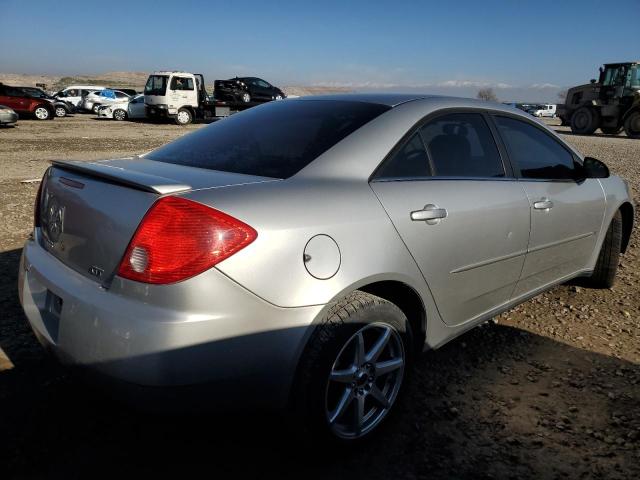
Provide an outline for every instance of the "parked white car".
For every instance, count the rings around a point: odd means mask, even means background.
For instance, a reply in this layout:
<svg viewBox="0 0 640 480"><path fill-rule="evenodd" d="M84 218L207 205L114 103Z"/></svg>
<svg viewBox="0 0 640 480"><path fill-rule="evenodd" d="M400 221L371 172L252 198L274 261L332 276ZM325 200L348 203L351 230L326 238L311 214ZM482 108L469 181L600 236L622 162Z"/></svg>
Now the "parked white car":
<svg viewBox="0 0 640 480"><path fill-rule="evenodd" d="M92 111L97 114L100 106L107 105L111 105L116 103L127 102L131 99L131 96L118 90L105 89L98 92L89 93L85 98L81 106L84 110Z"/></svg>
<svg viewBox="0 0 640 480"><path fill-rule="evenodd" d="M540 106L543 107L532 111L531 114L537 117L550 117L555 118L556 116L556 105L554 104L547 104Z"/></svg>
<svg viewBox="0 0 640 480"><path fill-rule="evenodd" d="M79 107L82 102L83 98L93 92L97 92L101 91L106 88L102 86L80 85L71 85L58 92L53 95L54 97L59 98L71 103L76 107Z"/></svg>
<svg viewBox="0 0 640 480"><path fill-rule="evenodd" d="M139 94L128 101L123 101L109 105L103 105L98 110L99 117L110 118L120 121L127 119L132 119L145 118L146 116L145 111L144 94Z"/></svg>

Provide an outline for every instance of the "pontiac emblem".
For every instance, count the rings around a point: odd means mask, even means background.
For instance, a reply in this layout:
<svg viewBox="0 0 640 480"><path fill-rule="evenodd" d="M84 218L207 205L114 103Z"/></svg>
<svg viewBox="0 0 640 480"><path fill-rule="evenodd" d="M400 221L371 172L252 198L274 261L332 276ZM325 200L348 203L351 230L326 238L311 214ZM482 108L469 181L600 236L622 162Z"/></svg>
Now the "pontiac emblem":
<svg viewBox="0 0 640 480"><path fill-rule="evenodd" d="M58 201L53 196L48 203L46 214L46 226L45 230L48 240L53 244L57 243L63 231L64 225L64 212L65 210L63 206L59 205Z"/></svg>

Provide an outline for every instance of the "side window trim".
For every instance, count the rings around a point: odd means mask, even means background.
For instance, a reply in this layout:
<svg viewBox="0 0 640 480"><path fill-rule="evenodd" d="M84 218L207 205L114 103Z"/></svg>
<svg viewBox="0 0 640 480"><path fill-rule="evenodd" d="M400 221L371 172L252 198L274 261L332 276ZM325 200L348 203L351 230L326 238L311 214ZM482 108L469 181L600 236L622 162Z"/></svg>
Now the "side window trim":
<svg viewBox="0 0 640 480"><path fill-rule="evenodd" d="M509 154L508 150L504 141L497 127L494 117L505 117L520 121L537 129L543 133L561 146L566 152L570 154L576 164L582 165L582 161L571 148L568 147L562 140L557 138L552 135L544 128L536 122L508 112L493 111L489 114L492 131L495 130L495 134L499 140L502 147L509 162L512 167L514 178L520 181L535 182L549 182L576 183L576 179L545 179L527 178L522 176L521 170Z"/></svg>
<svg viewBox="0 0 640 480"><path fill-rule="evenodd" d="M384 158L369 177L369 182L384 181L424 181L453 180L480 181L495 181L512 180L516 179L516 170L513 166L495 126L488 110L481 108L456 107L442 109L428 114L416 122L390 151ZM490 131L497 148L505 173L505 177L456 177L434 176L434 167L432 159L423 137L420 133L420 129L429 122L434 120L439 117L456 113L476 113L481 115L486 123ZM428 157L431 176L427 177L377 178L377 174L382 168L385 163L392 160L395 156L413 137L416 133L419 135Z"/></svg>

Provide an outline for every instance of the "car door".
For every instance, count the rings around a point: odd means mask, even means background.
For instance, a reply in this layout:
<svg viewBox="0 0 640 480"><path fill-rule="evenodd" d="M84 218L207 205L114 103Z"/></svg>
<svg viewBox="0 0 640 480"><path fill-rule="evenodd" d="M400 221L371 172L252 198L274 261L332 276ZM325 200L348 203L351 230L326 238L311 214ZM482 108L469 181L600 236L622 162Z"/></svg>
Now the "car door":
<svg viewBox="0 0 640 480"><path fill-rule="evenodd" d="M486 115L479 111L465 111L457 113L447 113L430 118L403 143L377 171L371 186L420 269L433 295L443 321L450 325L457 325L476 318L509 301L523 266L529 234L530 212L528 200L521 186L513 176L496 143Z"/></svg>
<svg viewBox="0 0 640 480"><path fill-rule="evenodd" d="M256 78L252 80L252 84L255 92L254 96L254 100L262 102L266 102L272 100L271 89L269 84L261 79Z"/></svg>
<svg viewBox="0 0 640 480"><path fill-rule="evenodd" d="M129 103L128 106L128 114L129 118L145 118L145 112L144 95L134 97Z"/></svg>
<svg viewBox="0 0 640 480"><path fill-rule="evenodd" d="M598 180L580 178L581 163L578 157L542 126L524 119L503 115L497 115L493 117L521 184L529 200L531 211L531 232L527 255L520 280L514 293L515 297L523 295L587 269L604 218L605 200L603 190Z"/></svg>
<svg viewBox="0 0 640 480"><path fill-rule="evenodd" d="M79 106L83 98L81 90L77 89L65 89L63 92L64 96L64 100L65 100L71 103L76 107Z"/></svg>

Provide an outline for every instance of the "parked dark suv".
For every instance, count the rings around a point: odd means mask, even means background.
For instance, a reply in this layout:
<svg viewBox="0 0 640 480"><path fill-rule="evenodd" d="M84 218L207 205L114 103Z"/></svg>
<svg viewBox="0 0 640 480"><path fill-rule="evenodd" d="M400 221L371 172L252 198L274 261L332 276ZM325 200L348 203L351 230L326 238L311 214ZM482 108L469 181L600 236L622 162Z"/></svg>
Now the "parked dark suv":
<svg viewBox="0 0 640 480"><path fill-rule="evenodd" d="M32 116L39 120L53 119L55 115L53 104L46 99L40 98L35 98L19 88L6 85L0 83L0 104L9 107L21 116L26 115Z"/></svg>
<svg viewBox="0 0 640 480"><path fill-rule="evenodd" d="M257 104L285 98L286 96L282 90L259 78L253 77L237 77L227 80L216 80L214 83L214 95L216 100L248 105Z"/></svg>

